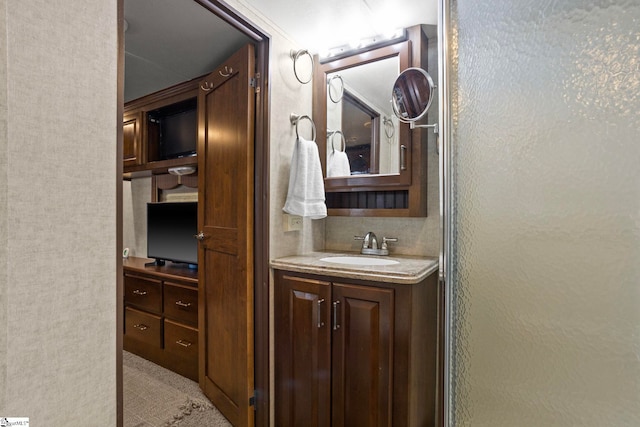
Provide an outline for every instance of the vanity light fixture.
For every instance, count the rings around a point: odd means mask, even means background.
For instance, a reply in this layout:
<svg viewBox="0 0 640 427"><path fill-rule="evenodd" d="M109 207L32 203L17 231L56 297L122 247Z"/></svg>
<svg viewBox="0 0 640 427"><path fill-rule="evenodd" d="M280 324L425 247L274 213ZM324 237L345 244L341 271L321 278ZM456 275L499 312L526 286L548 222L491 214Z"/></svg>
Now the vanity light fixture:
<svg viewBox="0 0 640 427"><path fill-rule="evenodd" d="M398 29L389 33L361 39L341 46L336 47L320 53L320 63L323 63L344 57L353 55L372 49L396 43L407 39L407 33L405 29Z"/></svg>

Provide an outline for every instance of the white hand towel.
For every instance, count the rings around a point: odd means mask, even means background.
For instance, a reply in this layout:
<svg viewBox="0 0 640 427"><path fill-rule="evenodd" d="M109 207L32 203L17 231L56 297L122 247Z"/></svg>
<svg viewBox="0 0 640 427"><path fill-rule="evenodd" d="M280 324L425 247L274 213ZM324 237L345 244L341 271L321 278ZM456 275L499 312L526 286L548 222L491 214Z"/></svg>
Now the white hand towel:
<svg viewBox="0 0 640 427"><path fill-rule="evenodd" d="M289 214L318 219L326 217L327 213L323 178L317 145L314 141L308 141L299 137L295 144L291 164L289 184L287 198L283 210Z"/></svg>
<svg viewBox="0 0 640 427"><path fill-rule="evenodd" d="M351 174L350 166L348 158L345 152L341 151L332 151L329 155L328 161L327 172L327 177L333 177L350 176Z"/></svg>

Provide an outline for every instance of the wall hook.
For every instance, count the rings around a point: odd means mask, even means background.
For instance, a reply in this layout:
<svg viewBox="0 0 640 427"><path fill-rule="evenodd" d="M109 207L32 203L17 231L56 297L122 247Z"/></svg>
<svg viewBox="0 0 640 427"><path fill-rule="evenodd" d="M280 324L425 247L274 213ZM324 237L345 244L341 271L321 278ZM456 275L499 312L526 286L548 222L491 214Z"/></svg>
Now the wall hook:
<svg viewBox="0 0 640 427"><path fill-rule="evenodd" d="M223 77L227 77L231 75L233 72L233 68L231 68L225 65L224 68L224 74L222 70L219 70L219 74Z"/></svg>

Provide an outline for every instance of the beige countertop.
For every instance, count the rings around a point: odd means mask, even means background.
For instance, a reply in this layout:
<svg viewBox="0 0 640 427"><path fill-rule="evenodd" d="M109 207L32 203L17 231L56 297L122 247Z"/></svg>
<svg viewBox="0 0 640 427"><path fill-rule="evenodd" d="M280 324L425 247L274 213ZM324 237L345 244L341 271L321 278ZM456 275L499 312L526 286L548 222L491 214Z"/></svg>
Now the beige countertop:
<svg viewBox="0 0 640 427"><path fill-rule="evenodd" d="M390 256L376 256L362 255L358 253L342 252L330 252L313 252L302 255L288 256L272 260L270 264L272 268L282 270L347 278L399 284L417 284L433 273L438 271L438 259L434 257ZM362 265L340 264L320 260L327 257L342 257L344 256L364 258L377 258L397 261L398 264L384 266L376 265Z"/></svg>

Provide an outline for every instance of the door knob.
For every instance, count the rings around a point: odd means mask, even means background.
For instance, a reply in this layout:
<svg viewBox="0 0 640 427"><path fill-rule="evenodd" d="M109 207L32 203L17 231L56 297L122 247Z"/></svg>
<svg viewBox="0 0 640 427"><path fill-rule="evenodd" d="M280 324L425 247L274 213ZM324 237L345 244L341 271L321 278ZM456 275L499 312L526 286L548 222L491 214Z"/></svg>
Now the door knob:
<svg viewBox="0 0 640 427"><path fill-rule="evenodd" d="M204 240L206 236L205 235L201 230L198 234L194 235L194 239L195 238L200 241Z"/></svg>

